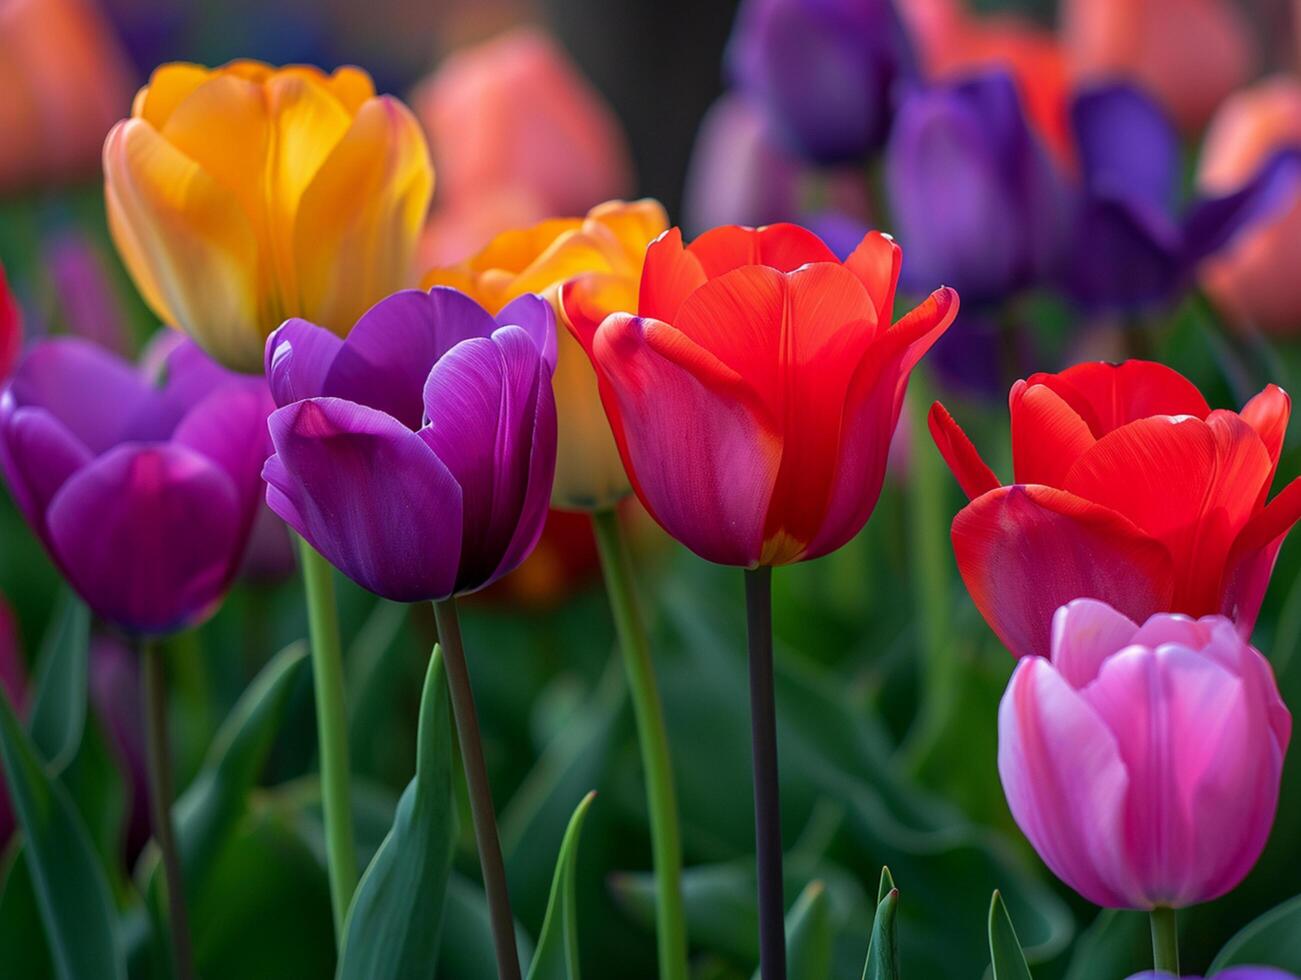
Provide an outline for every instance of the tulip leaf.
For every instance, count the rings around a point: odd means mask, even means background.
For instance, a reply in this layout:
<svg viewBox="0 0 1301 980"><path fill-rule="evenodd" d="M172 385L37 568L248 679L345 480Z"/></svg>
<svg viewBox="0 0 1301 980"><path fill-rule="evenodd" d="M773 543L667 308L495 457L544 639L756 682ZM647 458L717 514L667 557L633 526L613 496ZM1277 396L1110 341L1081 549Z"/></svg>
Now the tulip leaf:
<svg viewBox="0 0 1301 980"><path fill-rule="evenodd" d="M63 786L47 775L34 745L17 720L6 696L0 693L0 755L10 796L25 838L24 854L56 974L62 980L126 980L125 959L114 928L113 906L108 882L88 833Z"/></svg>
<svg viewBox="0 0 1301 980"><path fill-rule="evenodd" d="M821 880L810 881L785 916L785 927L787 950L787 974L790 980L831 980L833 933L830 902L826 886ZM753 980L759 980L760 974L756 969Z"/></svg>
<svg viewBox="0 0 1301 980"><path fill-rule="evenodd" d="M528 973L528 980L580 980L575 885L578 846L583 823L596 793L588 793L575 810L565 833L557 860L548 904L533 961Z"/></svg>
<svg viewBox="0 0 1301 980"><path fill-rule="evenodd" d="M399 801L392 826L359 883L346 920L341 960L337 975L342 980L381 980L429 975L437 956L456 833L456 814L452 792L452 768L450 716L441 651L436 645L428 667L420 708L416 772Z"/></svg>
<svg viewBox="0 0 1301 980"><path fill-rule="evenodd" d="M1250 965L1270 966L1295 973L1301 973L1301 894L1258 917L1238 932L1224 947L1214 961L1208 974L1212 976L1219 971L1233 966Z"/></svg>
<svg viewBox="0 0 1301 980"><path fill-rule="evenodd" d="M864 980L899 980L899 963L896 921L896 915L899 893L888 867L883 867L878 892L878 903L874 920L867 958L862 976Z"/></svg>
<svg viewBox="0 0 1301 980"><path fill-rule="evenodd" d="M8 973L29 980L52 980L53 973L30 873L21 836L15 835L10 840L0 872L3 886L0 890L0 960Z"/></svg>
<svg viewBox="0 0 1301 980"><path fill-rule="evenodd" d="M28 727L33 742L51 775L58 775L75 757L83 733L87 708L87 686L90 615L88 607L70 590L64 590L42 643Z"/></svg>
<svg viewBox="0 0 1301 980"><path fill-rule="evenodd" d="M989 915L989 941L994 980L1031 980L1031 974L1012 922L999 892L995 891L992 897Z"/></svg>

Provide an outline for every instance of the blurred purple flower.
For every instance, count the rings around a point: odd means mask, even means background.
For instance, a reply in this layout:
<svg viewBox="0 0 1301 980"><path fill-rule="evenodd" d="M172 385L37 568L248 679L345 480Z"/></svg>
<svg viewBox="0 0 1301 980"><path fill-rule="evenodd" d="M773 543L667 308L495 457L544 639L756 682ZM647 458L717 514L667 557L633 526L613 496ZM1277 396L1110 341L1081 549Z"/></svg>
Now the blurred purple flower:
<svg viewBox="0 0 1301 980"><path fill-rule="evenodd" d="M740 8L726 56L730 73L741 92L762 107L777 134L797 153L820 164L864 159L882 146L890 127L898 85L917 75L917 60L891 0L745 0Z"/></svg>
<svg viewBox="0 0 1301 980"><path fill-rule="evenodd" d="M64 326L71 333L95 342L106 349L123 355L129 348L128 334L122 304L110 280L102 251L89 236L79 230L68 230L53 235L42 244L43 263L52 283Z"/></svg>
<svg viewBox="0 0 1301 980"><path fill-rule="evenodd" d="M1286 207L1301 175L1301 153L1287 149L1274 154L1237 191L1223 196L1197 199L1181 212L1179 207L1180 165L1179 139L1172 123L1156 103L1138 89L1125 84L1108 84L1084 90L1071 106L1071 122L1080 164L1080 183L1074 198L1070 246L1062 267L1062 288L1084 310L1134 312L1170 301L1189 281L1200 263L1231 243L1237 234Z"/></svg>
<svg viewBox="0 0 1301 980"><path fill-rule="evenodd" d="M545 521L555 464L556 418L550 379L556 356L555 318L548 302L530 293L508 304L495 319L469 297L449 287L436 287L429 292L402 290L377 304L362 317L345 339L301 319L289 320L267 339L266 372L278 408L269 419L275 454L266 461L267 500L272 509L346 575L373 592L398 602L438 599L483 588L516 567L534 547Z"/></svg>
<svg viewBox="0 0 1301 980"><path fill-rule="evenodd" d="M217 369L191 342L183 341L159 359L165 376L155 384L148 375L155 363L139 369L87 341L61 337L32 345L0 398L0 461L17 505L65 576L98 615L131 633L164 633L196 624L212 613L238 568L261 493L259 469L267 450L266 417L271 406L264 382Z"/></svg>
<svg viewBox="0 0 1301 980"><path fill-rule="evenodd" d="M1044 280L1056 267L1066 231L1067 203L1065 183L1048 153L1029 127L1014 81L1004 71L993 71L915 91L904 100L886 151L886 178L896 231L909 252L903 271L905 289L920 291L940 282L958 289L966 312L999 302L1019 290Z"/></svg>

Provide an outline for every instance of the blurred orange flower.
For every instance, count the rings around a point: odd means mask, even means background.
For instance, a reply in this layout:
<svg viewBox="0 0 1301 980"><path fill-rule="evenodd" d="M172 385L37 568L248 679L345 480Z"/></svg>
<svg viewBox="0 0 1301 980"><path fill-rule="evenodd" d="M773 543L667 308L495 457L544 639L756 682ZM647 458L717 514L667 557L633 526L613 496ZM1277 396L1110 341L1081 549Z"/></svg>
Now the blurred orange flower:
<svg viewBox="0 0 1301 980"><path fill-rule="evenodd" d="M0 3L0 153L0 192L89 177L96 172L104 136L129 103L132 85L126 57L92 0L5 0Z"/></svg>
<svg viewBox="0 0 1301 980"><path fill-rule="evenodd" d="M412 104L427 133L440 181L436 209L427 232L422 257L426 266L458 261L483 246L497 232L562 214L580 214L601 201L630 195L634 183L628 147L616 117L554 40L538 28L524 27L454 53L412 93Z"/></svg>
<svg viewBox="0 0 1301 980"><path fill-rule="evenodd" d="M1062 11L1062 34L1074 76L1081 80L1127 78L1149 89L1185 131L1198 131L1226 96L1250 79L1256 58L1250 30L1242 11L1229 0L1064 0Z"/></svg>
<svg viewBox="0 0 1301 980"><path fill-rule="evenodd" d="M1205 265L1202 284L1223 311L1236 322L1273 332L1301 333L1301 289L1296 274L1301 265L1301 187L1296 188L1292 205L1283 214L1244 233L1230 248ZM1213 119L1203 149L1198 176L1198 185L1208 193L1230 193L1250 177L1276 149L1301 145L1301 79L1281 74L1230 96Z"/></svg>

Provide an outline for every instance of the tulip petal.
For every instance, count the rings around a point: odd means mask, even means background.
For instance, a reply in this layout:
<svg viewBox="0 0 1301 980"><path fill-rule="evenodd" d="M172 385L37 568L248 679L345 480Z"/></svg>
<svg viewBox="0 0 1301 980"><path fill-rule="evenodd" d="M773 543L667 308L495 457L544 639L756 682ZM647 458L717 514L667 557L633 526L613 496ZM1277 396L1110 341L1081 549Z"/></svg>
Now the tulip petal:
<svg viewBox="0 0 1301 980"><path fill-rule="evenodd" d="M1038 373L1028 378L1027 385L1044 385L1059 394L1088 424L1095 437L1100 438L1115 429L1134 421L1156 415L1189 416L1204 420L1210 413L1210 409L1197 387L1173 369L1159 363L1139 360L1128 360L1119 364L1100 362L1081 363L1057 374Z"/></svg>
<svg viewBox="0 0 1301 980"><path fill-rule="evenodd" d="M626 468L644 505L668 532L704 558L722 564L754 566L762 550L764 521L780 461L780 440L761 416L754 395L744 399L745 381L666 323L615 313L601 325L592 347L592 361L603 381L602 394Z"/></svg>
<svg viewBox="0 0 1301 980"><path fill-rule="evenodd" d="M1085 421L1060 395L1044 385L1031 385L1019 380L1013 387L1010 396L1011 433L1015 480L1019 483L1035 483L1062 488L1070 468L1078 458L1095 444L1096 440Z"/></svg>
<svg viewBox="0 0 1301 980"><path fill-rule="evenodd" d="M877 325L889 325L893 320L894 298L902 264L902 252L899 246L889 235L873 230L866 235L844 262L845 267L860 279L875 303L877 315L876 319Z"/></svg>
<svg viewBox="0 0 1301 980"><path fill-rule="evenodd" d="M1233 619L1244 636L1250 636L1266 592L1279 550L1291 529L1301 518L1301 477L1292 481L1261 510L1257 512L1239 536L1225 565L1219 611Z"/></svg>
<svg viewBox="0 0 1301 980"><path fill-rule="evenodd" d="M836 255L812 232L798 225L786 222L755 228L733 225L723 225L706 232L688 246L688 251L698 258L707 277L713 279L744 266L761 265L770 267L782 272L791 272L808 263L840 263Z"/></svg>
<svg viewBox="0 0 1301 980"><path fill-rule="evenodd" d="M1087 899L1102 906L1124 907L1131 885L1126 873L1127 855L1123 852L1124 806L1131 784L1115 737L1091 706L1043 658L1031 657L1018 664L999 708L998 769L1013 818L1052 871Z"/></svg>
<svg viewBox="0 0 1301 980"><path fill-rule="evenodd" d="M708 280L700 259L684 247L680 228L674 227L659 236L647 248L640 284L637 312L640 316L667 322L674 322L681 306L688 296Z"/></svg>
<svg viewBox="0 0 1301 980"><path fill-rule="evenodd" d="M989 491L998 488L1002 483L981 457L969 438L940 402L934 402L928 415L928 425L933 439L944 460L969 500L974 500Z"/></svg>
<svg viewBox="0 0 1301 980"><path fill-rule="evenodd" d="M491 583L523 560L540 535L548 504L555 461L555 415L548 374L532 338L518 326L501 327L491 338L467 340L439 360L429 375L423 397L429 424L418 433L460 483L463 503L462 556L456 591L472 591Z"/></svg>
<svg viewBox="0 0 1301 980"><path fill-rule="evenodd" d="M1035 485L998 488L978 498L956 515L951 534L960 573L979 611L1014 656L1049 655L1050 625L1056 609L1075 598L1093 598L1107 603L1137 622L1155 611L1170 609L1173 569L1169 552L1122 515L1069 493Z"/></svg>
<svg viewBox="0 0 1301 980"><path fill-rule="evenodd" d="M1062 286L1070 298L1087 311L1142 308L1165 302L1178 287L1189 270L1183 259L1183 232L1177 222L1157 204L1127 193L1123 188L1095 188L1080 201L1069 246L1062 268Z"/></svg>
<svg viewBox="0 0 1301 980"><path fill-rule="evenodd" d="M212 609L234 572L242 539L236 490L225 473L204 456L176 445L121 445L92 462L69 479L54 498L47 513L51 549L71 583L100 616L128 629L145 633L166 633L196 622Z"/></svg>
<svg viewBox="0 0 1301 980"><path fill-rule="evenodd" d="M1174 127L1158 105L1142 91L1127 84L1112 84L1086 89L1074 99L1070 112L1085 182L1089 185L1122 190L1158 207L1167 214L1173 213L1175 191L1178 185L1179 141Z"/></svg>
<svg viewBox="0 0 1301 980"><path fill-rule="evenodd" d="M300 318L289 319L269 336L265 348L265 376L275 403L279 408L306 398L320 397L326 394L326 378L343 344L343 339L332 332Z"/></svg>
<svg viewBox="0 0 1301 980"><path fill-rule="evenodd" d="M13 498L38 536L48 544L47 511L50 502L68 479L93 459L93 455L67 427L43 407L18 407L7 391L0 403L0 461Z"/></svg>
<svg viewBox="0 0 1301 980"><path fill-rule="evenodd" d="M336 356L325 381L324 394L365 405L396 418L413 431L421 426L424 407L422 393L433 364L457 343L465 339L489 337L498 325L490 314L465 294L447 287L434 287L430 292L402 290L376 303L355 325Z"/></svg>
<svg viewBox="0 0 1301 980"><path fill-rule="evenodd" d="M627 278L612 274L594 273L572 279L562 284L560 292L560 308L564 325L584 350L590 352L598 328L606 317L617 312L635 314L639 302L635 287L630 288Z"/></svg>
<svg viewBox="0 0 1301 980"><path fill-rule="evenodd" d="M536 294L526 293L517 297L501 309L496 316L496 323L502 326L514 325L520 327L532 340L549 372L555 372L558 356L556 315L551 303Z"/></svg>
<svg viewBox="0 0 1301 980"><path fill-rule="evenodd" d="M393 601L412 602L448 597L454 591L461 548L461 490L451 473L422 439L395 419L373 409L337 399L321 398L296 402L273 413L268 421L276 453L264 467L268 505L339 569L366 588Z"/></svg>
<svg viewBox="0 0 1301 980"><path fill-rule="evenodd" d="M1188 215L1185 224L1185 262L1191 267L1231 244L1237 235L1286 211L1301 189L1301 150L1287 149L1275 153L1244 186L1228 195L1199 202Z"/></svg>
<svg viewBox="0 0 1301 980"><path fill-rule="evenodd" d="M262 495L261 469L272 450L266 420L274 406L267 391L260 385L232 385L226 388L212 392L181 420L173 436L173 444L190 448L206 457L226 473L237 493L237 501L245 530L250 528Z"/></svg>
<svg viewBox="0 0 1301 980"><path fill-rule="evenodd" d="M1051 659L1054 667L1068 684L1077 689L1083 688L1095 679L1104 660L1131 643L1142 642L1136 635L1141 631L1137 624L1105 603L1086 598L1071 601L1057 610L1053 617Z"/></svg>
<svg viewBox="0 0 1301 980"><path fill-rule="evenodd" d="M1277 385L1269 384L1246 404L1239 414L1258 434L1276 468L1281 454L1290 414L1290 395Z"/></svg>
<svg viewBox="0 0 1301 980"><path fill-rule="evenodd" d="M159 66L151 74L148 84L137 93L132 115L148 122L156 129L161 129L177 106L212 76L212 72L200 65L181 62L174 62Z"/></svg>

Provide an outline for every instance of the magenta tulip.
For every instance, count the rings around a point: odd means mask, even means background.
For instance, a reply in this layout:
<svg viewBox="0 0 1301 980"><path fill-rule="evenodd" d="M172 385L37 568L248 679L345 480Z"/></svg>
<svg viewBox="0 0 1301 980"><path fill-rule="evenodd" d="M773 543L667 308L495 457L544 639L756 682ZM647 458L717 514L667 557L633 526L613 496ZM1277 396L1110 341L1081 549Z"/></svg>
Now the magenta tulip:
<svg viewBox="0 0 1301 980"><path fill-rule="evenodd" d="M1013 817L1053 873L1089 900L1104 907L1146 909L1187 906L1217 898L1237 885L1260 856L1274 820L1284 756L1291 733L1291 716L1280 698L1270 666L1226 618L1156 614L1141 627L1102 602L1081 598L1059 609L1053 620L1051 658L1026 657L1017 665L999 712L999 770Z"/></svg>

